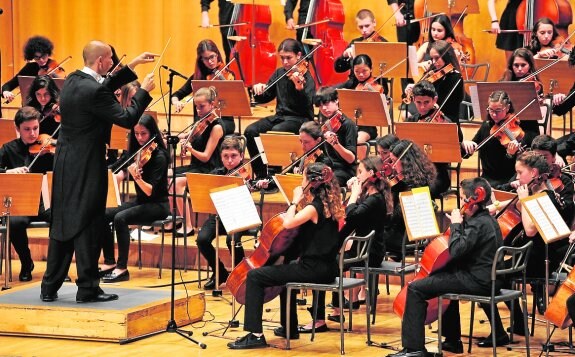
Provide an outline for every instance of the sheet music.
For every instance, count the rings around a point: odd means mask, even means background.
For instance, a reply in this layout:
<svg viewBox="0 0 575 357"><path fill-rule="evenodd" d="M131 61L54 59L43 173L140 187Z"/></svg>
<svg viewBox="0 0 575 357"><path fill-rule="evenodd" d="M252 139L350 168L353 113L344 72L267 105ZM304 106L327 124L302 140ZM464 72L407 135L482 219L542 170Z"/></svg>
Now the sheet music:
<svg viewBox="0 0 575 357"><path fill-rule="evenodd" d="M412 195L401 195L401 200L403 208L404 216L407 225L411 231L412 239L418 239L436 236L440 234L432 204L429 189L428 187L420 187L412 190Z"/></svg>
<svg viewBox="0 0 575 357"><path fill-rule="evenodd" d="M557 234L554 227L545 214L542 208L539 204L536 199L526 201L522 201L522 204L526 206L526 207L534 218L542 232L541 233L548 239L555 237Z"/></svg>
<svg viewBox="0 0 575 357"><path fill-rule="evenodd" d="M482 119L481 116L480 104L478 92L477 87L476 85L469 87L469 94L470 94L473 111L474 117L477 118Z"/></svg>
<svg viewBox="0 0 575 357"><path fill-rule="evenodd" d="M571 232L569 228L561 216L553 203L548 195L546 195L537 199L541 207L546 214L557 233L557 235L561 235L570 234Z"/></svg>
<svg viewBox="0 0 575 357"><path fill-rule="evenodd" d="M220 219L228 233L233 233L258 226L262 223L251 195L246 185L242 185L234 188L214 192L210 192L210 196L218 214Z"/></svg>
<svg viewBox="0 0 575 357"><path fill-rule="evenodd" d="M415 46L408 46L408 61L411 74L412 77L415 78L419 76L418 64L417 57L417 51Z"/></svg>

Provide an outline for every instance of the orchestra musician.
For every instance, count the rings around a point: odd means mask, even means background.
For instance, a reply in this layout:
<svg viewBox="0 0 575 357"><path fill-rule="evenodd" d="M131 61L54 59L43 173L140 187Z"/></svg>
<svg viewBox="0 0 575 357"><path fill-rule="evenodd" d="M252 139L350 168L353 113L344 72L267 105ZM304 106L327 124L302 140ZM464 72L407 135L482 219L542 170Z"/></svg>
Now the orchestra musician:
<svg viewBox="0 0 575 357"><path fill-rule="evenodd" d="M275 114L261 119L247 126L244 131L247 142L247 148L251 157L257 156L258 150L254 138L271 130L276 131L291 132L296 134L303 123L313 119L313 96L315 92L315 83L308 70L300 71L300 68L293 68L302 57L303 50L302 46L297 40L289 38L283 40L278 47L278 54L281 60L282 66L274 71L267 84L258 83L253 86L254 99L258 103L266 103L276 99L276 109ZM267 177L267 168L259 157L251 163L255 178L262 179ZM303 62L299 64L304 68Z"/></svg>
<svg viewBox="0 0 575 357"><path fill-rule="evenodd" d="M336 257L339 248L337 239L338 231L338 221L344 217L344 210L341 199L340 188L330 168L322 163L312 163L305 169L301 186L294 188L293 200L283 218L283 229L300 228L293 244L298 250L298 259L290 264L270 265L251 270L247 275L244 321L244 330L250 333L228 344L229 349L248 349L268 347L262 328L263 301L265 287L284 285L289 282L326 283L332 282L338 274L338 267ZM281 326L274 330L274 335L285 338L287 334L286 327L286 289L280 294ZM295 291L291 299L290 314L291 326L294 330L290 332L291 339L299 339Z"/></svg>
<svg viewBox="0 0 575 357"><path fill-rule="evenodd" d="M177 195L183 195L187 185L187 180L184 174L187 172L198 173L208 173L221 166L220 156L218 150L224 135L223 123L215 111L215 101L218 96L214 87L196 89L193 99L196 110L199 118L203 120L202 126L204 127L203 131L199 129L179 134L183 154L189 151L191 155L190 165L180 166L174 169L178 176L175 183L170 182L169 185L174 186ZM186 217L184 217L186 227L193 227L191 217L191 210L188 201L184 202L183 198L177 198L176 200L179 213L183 214L184 203L186 206ZM175 233L179 236L184 236L183 226ZM171 170L167 175L171 178ZM192 234L191 230L185 233Z"/></svg>
<svg viewBox="0 0 575 357"><path fill-rule="evenodd" d="M298 0L286 0L285 3L283 12L285 17L286 28L290 30L294 30L296 25L293 16ZM311 0L300 0L299 3L298 14L298 18L297 25L301 25L305 24ZM303 28L298 28L296 31L296 39L301 42L303 35Z"/></svg>
<svg viewBox="0 0 575 357"><path fill-rule="evenodd" d="M519 81L532 74L536 71L534 59L533 55L529 49L525 48L517 48L512 54L507 63L507 67L500 81ZM537 75L528 80L536 82L536 90L541 97L543 94L543 87Z"/></svg>
<svg viewBox="0 0 575 357"><path fill-rule="evenodd" d="M218 8L219 6L218 15L219 25L226 25L231 24L232 14L233 16L234 5L232 2L225 0L218 0ZM205 28L209 28L210 26L209 12L211 3L215 0L200 0L201 10L201 26ZM220 27L219 29L221 34L222 42L223 47L226 58L226 62L229 62L231 59L230 53L233 45L228 38L228 27Z"/></svg>
<svg viewBox="0 0 575 357"><path fill-rule="evenodd" d="M393 13L395 13L397 40L399 42L405 42L409 45L414 44L420 36L420 27L419 22L409 22L414 19L415 0L386 0ZM404 7L401 10L397 11L403 3Z"/></svg>
<svg viewBox="0 0 575 357"><path fill-rule="evenodd" d="M385 162L389 158L390 150L393 145L399 141L399 138L393 134L387 134L383 136L376 139L376 150L379 157Z"/></svg>
<svg viewBox="0 0 575 357"><path fill-rule="evenodd" d="M2 96L7 102L11 102L15 98L15 94L12 91L19 86L18 80L18 76L31 76L35 77L39 75L42 70L46 72L50 71L50 67L56 65L55 61L51 57L54 46L52 42L47 38L42 36L35 36L28 39L24 46L24 58L27 62L14 77L2 85Z"/></svg>
<svg viewBox="0 0 575 357"><path fill-rule="evenodd" d="M530 147L532 139L538 135L539 130L536 121L519 121L517 132L523 132L523 135L517 136L515 139L504 145L495 137L491 137L479 150L479 158L481 162L482 172L481 176L488 180L493 187L497 186L508 182L514 175L515 157L522 147ZM508 94L504 91L499 90L491 93L488 100L488 106L487 110L488 118L481 125L472 140L463 140L461 145L465 153L469 155L473 154L476 150L479 144L489 137L491 132L498 128L498 126L512 117L515 110Z"/></svg>
<svg viewBox="0 0 575 357"><path fill-rule="evenodd" d="M501 16L501 20L497 20L497 14L495 4L496 0L487 0L488 11L491 19L491 32L497 34L496 43L496 48L505 51L506 60L509 60L513 52L517 49L523 46L524 37L523 34L517 33L500 33L501 30L517 30L516 16L517 10L523 0L508 0L507 4Z"/></svg>
<svg viewBox="0 0 575 357"><path fill-rule="evenodd" d="M564 220L571 221L573 216L573 196L571 190L571 204L564 210L554 191L547 188L545 175L550 173L550 166L546 158L538 152L525 152L518 157L515 165L516 177L519 182L519 186L516 191L519 199L525 198L539 192L545 192L558 210ZM528 260L526 274L527 278L545 278L546 245L539 233L535 224L527 212L520 203L515 206L521 213L521 222L525 235L513 244L523 245L530 240L533 244ZM550 271L556 270L566 251L567 240L559 240L548 245ZM495 320L490 322L495 326L497 346L508 344L510 339L503 327L498 311L495 310ZM514 314L513 318L514 334L523 335L529 332L524 330L523 314L518 300L514 303ZM544 286L539 283L534 291L541 299L538 304L541 314L545 308ZM477 343L481 347L493 347L491 336ZM483 309L491 321L491 313L489 305L484 305ZM511 281L504 281L504 288L511 288ZM508 203L501 202L498 209L504 209Z"/></svg>
<svg viewBox="0 0 575 357"><path fill-rule="evenodd" d="M550 59L560 57L566 61L568 57L562 52L560 46L563 42L564 38L560 36L554 23L549 18L543 17L538 20L534 25L532 32L529 50L531 51L535 58L541 58Z"/></svg>
<svg viewBox="0 0 575 357"><path fill-rule="evenodd" d="M129 174L134 179L136 194L136 201L124 202L118 207L107 208L105 212L105 220L108 225L113 222L113 228L115 232L118 245L118 258L116 262L114 250L114 236L111 229L106 230L101 244L105 263L100 268L100 276L104 283L126 281L131 278L127 267L131 237L129 225L135 225L165 219L170 212L168 201L167 178L167 171L169 163L169 156L160 131L154 118L147 114L143 114L136 125L131 130L129 140L129 158L139 151L140 153L128 167Z"/></svg>
<svg viewBox="0 0 575 357"><path fill-rule="evenodd" d="M431 48L430 45L438 40L444 40L452 44L460 63L461 61L461 46L456 41L454 31L450 19L446 15L440 14L433 18L430 23L428 41L424 42L417 50L417 57L418 65L423 71L427 71L431 67L432 63L429 52ZM457 44L458 49L455 48Z"/></svg>
<svg viewBox="0 0 575 357"><path fill-rule="evenodd" d="M44 134L53 135L53 139L57 139L59 132L56 131L60 125L59 120L59 110L58 106L59 90L55 82L50 76L42 75L35 78L30 87L30 91L28 96L26 99L26 105L33 107L41 113L40 126L40 134Z"/></svg>
<svg viewBox="0 0 575 357"><path fill-rule="evenodd" d="M449 254L451 258L446 267L408 285L405 312L402 323L402 344L404 348L401 352L388 355L388 357L424 357L427 353L425 346L425 322L427 311L427 300L448 293L483 295L489 295L491 291L491 270L496 251L501 245L502 237L500 228L495 219L491 217L485 206L487 201L474 202L481 191L485 192L485 198L491 197L491 188L488 182L482 178L466 179L461 182L462 203L472 201L462 215L458 209L454 209L448 217L451 221L449 241ZM451 301L443 316L445 341L442 346L444 350L458 354L463 353L463 346L461 340L461 331L458 301Z"/></svg>
<svg viewBox="0 0 575 357"><path fill-rule="evenodd" d="M199 42L196 52L196 61L194 73L187 79L180 89L173 93L171 101L175 108L176 113L180 112L187 102L182 100L192 93L193 89L191 85L191 80L207 80L222 70L225 65L220 52L216 44L210 38ZM233 134L235 130L235 124L233 116L223 116L221 119L225 135ZM234 79L235 75L226 69L221 72L224 79ZM199 115L195 111L194 115ZM217 80L222 78L213 78Z"/></svg>
<svg viewBox="0 0 575 357"><path fill-rule="evenodd" d="M347 181L347 185L350 195L345 210L346 214L345 225L339 233L340 244L354 231L358 235L363 236L374 230L375 234L372 240L369 256L369 267L380 267L386 251L385 246L384 226L386 222L387 213L392 213L392 199L389 185L385 180L381 172L383 168L383 161L379 156L365 158L358 163L356 176ZM324 332L328 330L325 320L325 291L320 291L318 298L317 320L315 324L316 332ZM365 291L362 287L360 290L355 290L348 300L344 298L344 308L358 308L366 300ZM327 319L339 323L342 317L339 305L339 298L337 293L332 293L332 304L334 311ZM346 249L346 258L353 258L357 253L357 249L354 245ZM300 333L312 333L312 321L305 326L297 328ZM357 265L349 265L347 269Z"/></svg>
<svg viewBox="0 0 575 357"><path fill-rule="evenodd" d="M206 260L212 271L212 275L204 285L204 290L211 290L216 288L216 281L215 277L216 267L216 252L211 242L216 238L216 217L211 215L203 224L199 232L196 240L199 251ZM221 159L223 166L217 168L210 172L210 174L222 175L226 176L241 165L243 161L243 154L244 150L240 141L237 136L230 136L223 139L220 148ZM234 255L234 266L237 266L244 258L244 250L241 243L241 237L244 232L239 232L232 235L227 235L226 242L229 251L235 250ZM229 274L221 260L219 260L219 280L220 284L224 283L227 279ZM220 219L218 230L219 234L226 234L225 228ZM232 248L232 239L233 238L234 245Z"/></svg>
<svg viewBox="0 0 575 357"><path fill-rule="evenodd" d="M52 170L53 159L53 155L45 153L45 151L39 152L40 156L33 166L28 168L35 155L30 154L29 149L30 145L37 144L39 132L41 114L33 107L26 106L19 109L16 114L14 120L15 127L20 137L3 145L0 149L0 173L15 173L19 174L31 172L38 173L44 173ZM40 199L40 206L37 216L11 216L9 229L10 233L10 240L21 262L21 270L19 274L19 281L31 281L34 265L28 244L27 228L30 222L37 221L50 221L50 215L49 211L44 209L43 201Z"/></svg>
<svg viewBox="0 0 575 357"><path fill-rule="evenodd" d="M73 255L75 255L78 277L75 283L78 287L76 302L101 302L119 299L117 294L105 294L99 286L98 261L102 236L106 231L105 215L107 180L105 156L106 144L113 123L129 128L135 124L152 99L148 93L154 88L154 74L147 74L130 107L123 109L114 96L114 91L122 85L138 78L133 69L140 64L152 62L157 55L147 52L142 53L114 75L104 81L104 77L112 67L112 51L109 45L98 41L91 41L83 48L84 68L69 74L60 97L61 121L62 127L55 156L52 195L52 217L46 269L41 286L41 301L52 302L58 298L57 294L66 277Z"/></svg>
<svg viewBox="0 0 575 357"><path fill-rule="evenodd" d="M388 42L385 38L379 35L376 31L376 23L375 16L371 10L367 9L361 9L356 15L355 19L357 28L361 34L361 36L352 40L349 45L344 51L341 56L336 59L334 63L334 68L337 73L340 73L348 71L352 68L352 60L356 57L354 43L366 41L367 42ZM350 73L350 78L352 77L352 73Z"/></svg>

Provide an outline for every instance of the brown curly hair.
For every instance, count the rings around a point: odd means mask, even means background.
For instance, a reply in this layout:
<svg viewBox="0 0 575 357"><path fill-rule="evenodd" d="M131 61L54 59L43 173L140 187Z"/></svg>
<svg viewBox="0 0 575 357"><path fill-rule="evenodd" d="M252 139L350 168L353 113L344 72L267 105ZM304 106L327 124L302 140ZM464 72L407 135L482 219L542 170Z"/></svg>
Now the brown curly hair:
<svg viewBox="0 0 575 357"><path fill-rule="evenodd" d="M325 168L328 168L330 172L331 170L326 164L316 162L307 166L304 173L308 182L308 187L305 191L303 199L299 202L298 209L301 209L313 201L314 197L319 197L323 203L324 209L324 214L326 218L331 218L337 221L345 217L345 211L343 206L340 187L336 177L332 174L330 179L325 182ZM310 183L316 181L319 177L321 182L317 186Z"/></svg>
<svg viewBox="0 0 575 357"><path fill-rule="evenodd" d="M401 140L391 147L391 151L395 157L399 158L411 143L412 145L406 152L401 159L403 180L408 186L414 188L416 187L429 186L436 180L437 174L436 167L418 145L409 140Z"/></svg>

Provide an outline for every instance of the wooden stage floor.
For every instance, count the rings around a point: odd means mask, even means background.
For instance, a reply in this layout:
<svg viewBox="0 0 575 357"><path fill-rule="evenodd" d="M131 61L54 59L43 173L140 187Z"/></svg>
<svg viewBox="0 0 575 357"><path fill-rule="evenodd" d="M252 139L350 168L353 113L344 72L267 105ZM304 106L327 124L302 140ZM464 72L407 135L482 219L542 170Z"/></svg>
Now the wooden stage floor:
<svg viewBox="0 0 575 357"><path fill-rule="evenodd" d="M294 340L290 351L283 351L284 340L273 335L273 328L279 325L279 298L265 305L264 319L271 321L265 323L265 332L268 343L279 347L249 351L231 351L225 346L229 341L245 334L241 328L231 329L223 338L218 335L202 336L202 333L221 327L216 321L228 322L232 315L231 305L220 298L214 298L208 293L206 297L206 311L202 321L182 327L193 332L193 337L208 345L205 351L192 343L174 333L164 333L145 339L122 345L116 343L29 337L16 337L4 336L0 337L0 356L55 356L72 355L93 356L150 356L159 354L178 356L253 356L254 352L258 355L279 356L288 356L337 355L339 351L339 339L338 324L328 321L328 325L333 331L317 334L315 341L311 342L308 335L302 335L300 340ZM372 340L379 342L386 342L395 347L400 347L400 337L401 321L392 311L392 304L399 287L395 285L391 285L391 295L385 295L385 284L380 284L379 288L382 293L379 297L376 323L372 328ZM346 334L346 356L384 356L394 351L372 347L368 347L365 342L365 307L361 306L360 310L354 312L354 331ZM135 267L130 267L131 281L114 284L110 284L110 288L130 288L169 285L171 277L168 269L161 280L157 278L157 269L147 268L139 270ZM196 280L198 275L196 271L176 271L177 291L183 291L185 287L191 293L199 289ZM37 262L31 283L13 282L13 288L30 284L38 284L45 268L45 262ZM475 335L481 337L489 334L489 325L479 323L479 319L485 318L482 310L476 312ZM531 346L537 346L545 340L545 324L536 323L535 336ZM470 304L462 304L461 309L461 320L464 335L468 332ZM311 318L305 306L298 306L300 323L307 323ZM502 356L522 356L526 354L522 351L508 351L502 346L497 353ZM472 352L473 356L491 356L491 349L481 349L474 345ZM567 330L555 332L553 342L563 342L568 340ZM426 331L428 337L434 338L437 325L433 324L432 329ZM437 343L431 340L427 348L432 351L437 349ZM502 317L508 316L507 308L501 307ZM74 280L76 267L72 266L70 274ZM517 345L525 344L523 338L518 336ZM17 260L14 264L14 272L20 271ZM243 322L243 309L238 315L239 321ZM228 291L224 289L224 297L230 297ZM95 311L93 318L98 320L98 313ZM166 324L170 316L166 313ZM307 297L309 305L312 298ZM183 286L182 281L189 282Z"/></svg>

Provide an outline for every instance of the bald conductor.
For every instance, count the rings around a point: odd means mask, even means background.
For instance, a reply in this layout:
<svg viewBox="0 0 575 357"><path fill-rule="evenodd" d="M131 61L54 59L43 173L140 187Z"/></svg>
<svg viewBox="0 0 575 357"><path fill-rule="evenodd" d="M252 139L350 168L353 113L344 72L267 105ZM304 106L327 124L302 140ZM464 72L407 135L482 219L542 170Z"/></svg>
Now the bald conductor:
<svg viewBox="0 0 575 357"><path fill-rule="evenodd" d="M117 295L104 293L99 286L98 260L100 252L100 238L106 228L104 219L107 191L107 170L105 158L106 142L114 123L127 129L134 126L152 99L149 93L154 87L153 74L147 74L128 108L123 108L114 96L114 90L138 78L134 70L137 65L153 62L156 54L144 52L110 78L103 78L113 65L111 46L99 41L92 41L85 46L83 52L84 68L71 73L66 79L60 96L61 128L55 156L52 192L52 218L46 271L42 281L40 299L50 303L58 298L57 293L65 279L74 253L77 267L77 302L101 302L119 299Z"/></svg>

